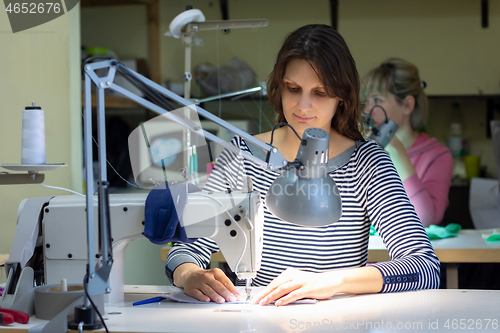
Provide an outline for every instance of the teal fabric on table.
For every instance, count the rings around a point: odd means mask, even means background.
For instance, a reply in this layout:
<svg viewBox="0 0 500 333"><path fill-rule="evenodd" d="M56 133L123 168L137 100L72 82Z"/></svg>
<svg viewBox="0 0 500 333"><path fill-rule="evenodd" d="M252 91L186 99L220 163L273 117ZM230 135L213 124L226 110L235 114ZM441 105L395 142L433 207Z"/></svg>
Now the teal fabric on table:
<svg viewBox="0 0 500 333"><path fill-rule="evenodd" d="M450 223L445 227L434 225L430 225L430 226L425 228L425 229L430 240L444 239L445 238L454 237L460 232L461 228L460 224Z"/></svg>
<svg viewBox="0 0 500 333"><path fill-rule="evenodd" d="M458 224L452 223L444 227L435 225L431 225L425 228L427 234L430 240L434 240L452 237L455 237L460 231L462 227ZM375 228L374 229L373 224L370 228L370 236L377 236L379 235ZM494 236L498 236L498 240L500 240L500 235L492 235Z"/></svg>
<svg viewBox="0 0 500 333"><path fill-rule="evenodd" d="M500 242L500 234L494 234L490 236L485 240L488 242Z"/></svg>

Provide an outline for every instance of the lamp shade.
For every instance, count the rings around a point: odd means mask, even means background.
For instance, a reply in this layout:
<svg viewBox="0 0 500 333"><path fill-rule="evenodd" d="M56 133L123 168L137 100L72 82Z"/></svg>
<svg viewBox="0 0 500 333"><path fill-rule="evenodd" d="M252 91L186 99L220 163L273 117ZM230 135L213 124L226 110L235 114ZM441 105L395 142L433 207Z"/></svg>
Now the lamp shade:
<svg viewBox="0 0 500 333"><path fill-rule="evenodd" d="M304 133L295 161L300 163L298 168L292 168L285 171L274 181L266 195L266 205L273 214L284 220L301 226L316 227L327 225L337 221L341 217L342 211L341 200L338 189L333 179L328 175L327 171L329 144L329 133L319 128L309 128Z"/></svg>
<svg viewBox="0 0 500 333"><path fill-rule="evenodd" d="M382 122L377 129L377 133L373 130L371 136L370 134L370 138L374 140L383 148L385 148L392 139L398 129L398 125L392 120L386 117L386 121Z"/></svg>
<svg viewBox="0 0 500 333"><path fill-rule="evenodd" d="M398 129L398 126L393 120L389 119L385 110L382 106L378 105L374 105L371 110L367 113L363 112L362 116L365 127L368 130L373 130L369 138L373 140L383 148L385 148L392 139ZM385 120L377 128L376 126L372 114L375 108L379 108L383 111L385 116Z"/></svg>

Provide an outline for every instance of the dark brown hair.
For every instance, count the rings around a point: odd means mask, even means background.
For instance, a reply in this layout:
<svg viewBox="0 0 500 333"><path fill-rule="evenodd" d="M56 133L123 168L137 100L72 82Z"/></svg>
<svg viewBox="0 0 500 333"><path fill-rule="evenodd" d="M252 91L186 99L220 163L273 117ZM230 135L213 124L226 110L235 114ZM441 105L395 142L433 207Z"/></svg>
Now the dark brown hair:
<svg viewBox="0 0 500 333"><path fill-rule="evenodd" d="M342 36L334 29L328 25L314 24L304 26L294 31L287 36L283 45L278 54L274 68L268 79L267 86L269 101L277 114L277 122L286 122L282 106L282 92L284 88L283 78L285 74L287 64L294 59L306 60L317 69L317 74L327 93L331 97L338 97L343 101L343 105L339 104L332 120L332 126L336 131L345 136L356 140L365 141L361 133L362 129L361 108L359 99L360 81L354 60Z"/></svg>

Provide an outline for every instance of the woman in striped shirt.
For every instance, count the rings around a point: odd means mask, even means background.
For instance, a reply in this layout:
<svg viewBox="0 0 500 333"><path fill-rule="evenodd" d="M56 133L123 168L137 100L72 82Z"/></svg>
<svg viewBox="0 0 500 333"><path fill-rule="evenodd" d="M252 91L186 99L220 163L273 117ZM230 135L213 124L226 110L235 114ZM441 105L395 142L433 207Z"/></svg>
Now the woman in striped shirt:
<svg viewBox="0 0 500 333"><path fill-rule="evenodd" d="M307 128L315 127L329 131L330 137L328 171L338 187L342 201L342 217L323 227L301 227L280 219L271 213L264 204L264 242L261 268L253 282L253 286L267 286L262 292L254 298L254 302L265 305L275 300L277 307L302 298L326 299L338 293L372 293L422 289L439 287L439 263L420 221L408 199L400 178L390 158L379 146L372 142L366 142L361 134L361 111L359 97L360 83L354 60L343 38L329 25L306 25L288 35L277 57L276 63L268 81L268 92L270 104L277 113L277 122L286 122L296 130L300 137ZM240 295L228 277L219 268L207 269L211 254L219 250L211 239L200 239L190 244L176 243L167 258L166 272L176 286L184 288L185 293L201 301L222 303L237 300ZM225 149L219 157L204 190L211 191L239 190L242 186L242 177L246 175L252 177L254 189L259 192L263 201L270 186L279 174L261 167ZM301 141L288 125L274 130L273 144L287 160L294 161ZM392 260L366 267L370 224L374 226L384 240ZM265 152L237 136L231 142L242 150L262 158ZM255 135L259 139L270 144L271 132Z"/></svg>

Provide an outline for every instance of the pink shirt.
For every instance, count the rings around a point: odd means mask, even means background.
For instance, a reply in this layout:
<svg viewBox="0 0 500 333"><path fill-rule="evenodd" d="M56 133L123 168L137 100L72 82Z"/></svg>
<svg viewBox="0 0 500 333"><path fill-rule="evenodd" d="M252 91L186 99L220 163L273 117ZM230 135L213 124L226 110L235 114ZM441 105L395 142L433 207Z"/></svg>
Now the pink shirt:
<svg viewBox="0 0 500 333"><path fill-rule="evenodd" d="M446 209L449 203L448 198L449 189L451 185L451 181L453 168L453 161L452 156L448 148L438 142L436 138L430 138L426 133L420 133L413 145L407 149L407 153L417 173L407 179L403 183L410 201L414 206L417 214L425 228L432 224L439 224L442 220Z"/></svg>

